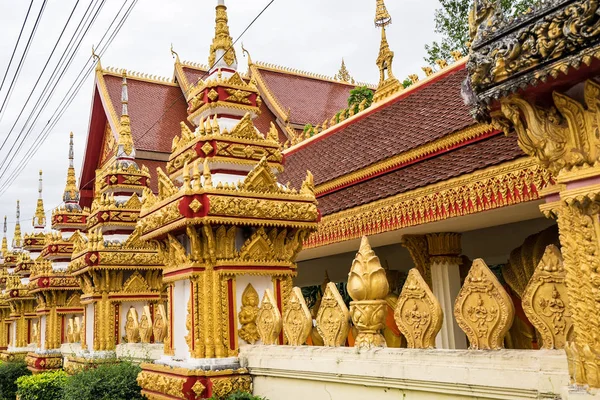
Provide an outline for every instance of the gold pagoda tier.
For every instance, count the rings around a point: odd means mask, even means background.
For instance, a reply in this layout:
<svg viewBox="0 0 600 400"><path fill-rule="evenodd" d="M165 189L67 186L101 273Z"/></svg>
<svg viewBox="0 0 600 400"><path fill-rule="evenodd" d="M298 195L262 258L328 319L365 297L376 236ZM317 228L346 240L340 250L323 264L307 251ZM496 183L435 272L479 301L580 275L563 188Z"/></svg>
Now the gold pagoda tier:
<svg viewBox="0 0 600 400"><path fill-rule="evenodd" d="M128 353L134 353L142 347L142 351L149 351L155 343L163 339L159 333L154 336L153 327L162 323L165 309L161 271L164 266L153 242L142 242L140 230L136 228L141 207L140 195L148 188L150 177L147 168L138 166L135 160L135 148L132 140L128 112L127 78L124 73L122 88L122 113L118 135L118 147L115 159L96 173L96 190L86 228L86 237L76 234L73 252L68 270L77 280L82 290L81 302L85 309L85 337L82 341L82 347L87 348L89 353L69 357L67 369L73 371L98 362L109 354L119 351L119 345Z"/></svg>
<svg viewBox="0 0 600 400"><path fill-rule="evenodd" d="M39 256L32 265L28 286L30 295L35 297L38 332L35 343L35 349L27 354L26 360L28 367L33 373L37 373L61 368L63 363L62 345L68 343L70 347L79 348L82 342L80 337L74 338L72 334L73 328L73 321L77 320L80 326L84 320L84 309L80 302L81 291L77 280L66 271L73 251L73 244L80 235L76 230L84 228L87 220L87 211L82 210L77 202L80 193L74 183L75 171L73 165L73 136L71 132L69 146L69 165L67 171L67 180L63 196L64 205L53 211L51 220L53 232L45 234L43 247ZM43 207L39 200L34 221L35 228L43 228L41 221L44 215L38 210ZM41 194L41 180L39 190Z"/></svg>
<svg viewBox="0 0 600 400"><path fill-rule="evenodd" d="M182 121L182 135L175 138L166 173L158 168L158 196L146 189L143 196L139 227L142 240L157 242L165 267L162 274L169 298L167 337L164 344L165 357L153 364L143 364L138 380L144 395L150 399L176 398L181 399L221 398L236 390L250 391L251 379L237 358L240 345L259 341L255 326L257 305L262 297L269 296L282 314L292 292L292 278L297 274L295 260L305 237L316 229L319 218L311 172L298 191L278 183L276 174L283 170L283 159L274 125L268 132L260 132L252 123L261 101L253 83L244 81L236 70L235 52L231 46L225 46L228 37L227 16L223 0L219 0L216 10L216 30L209 61L212 66L205 81L200 81L192 92L188 120L198 126L193 131ZM174 312L172 306L187 304L187 313ZM284 337L282 332L273 341L283 345Z"/></svg>

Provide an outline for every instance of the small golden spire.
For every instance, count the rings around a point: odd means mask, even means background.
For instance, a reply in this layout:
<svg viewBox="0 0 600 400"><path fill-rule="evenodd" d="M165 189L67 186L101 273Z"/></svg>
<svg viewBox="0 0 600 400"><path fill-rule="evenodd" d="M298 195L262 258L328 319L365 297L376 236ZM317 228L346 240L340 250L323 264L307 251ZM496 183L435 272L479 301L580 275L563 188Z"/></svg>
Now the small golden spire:
<svg viewBox="0 0 600 400"><path fill-rule="evenodd" d="M218 0L218 4L216 8L215 31L215 36L211 45L208 64L211 69L215 68L217 62L223 67L227 66L233 67L237 60L232 39L229 32L227 10L223 0ZM224 61L225 65L221 64L220 61Z"/></svg>
<svg viewBox="0 0 600 400"><path fill-rule="evenodd" d="M253 60L252 62L251 56L248 50L244 47L243 42L241 46L242 48L242 52L247 56L248 60L248 66L254 65L253 64Z"/></svg>
<svg viewBox="0 0 600 400"><path fill-rule="evenodd" d="M391 24L391 17L387 11L383 0L377 0L377 8L375 21L375 25L381 28L381 40L379 54L376 63L380 72L380 79L377 90L374 95L373 101L377 102L400 90L402 86L398 80L393 76L392 65L394 53L390 50L386 35L385 28L387 25Z"/></svg>
<svg viewBox="0 0 600 400"><path fill-rule="evenodd" d="M180 59L178 54L174 49L172 42L171 44L170 51L172 56L175 58L177 64L181 63L180 62Z"/></svg>
<svg viewBox="0 0 600 400"><path fill-rule="evenodd" d="M8 251L7 232L7 217L5 214L4 218L3 233L2 245L1 250L3 258L4 257Z"/></svg>
<svg viewBox="0 0 600 400"><path fill-rule="evenodd" d="M20 202L21 201L17 200L16 213L16 220L14 234L12 244L13 250L16 249L20 249L22 246L22 237L20 223Z"/></svg>
<svg viewBox="0 0 600 400"><path fill-rule="evenodd" d="M374 22L376 27L384 27L391 24L392 20L390 15L387 10L385 5L384 0L377 0L376 7L376 14Z"/></svg>
<svg viewBox="0 0 600 400"><path fill-rule="evenodd" d="M77 184L75 175L74 162L73 137L73 133L71 131L70 135L69 152L69 165L67 175L67 180L63 195L63 201L66 203L77 203L79 200L79 192L77 188Z"/></svg>
<svg viewBox="0 0 600 400"><path fill-rule="evenodd" d="M135 158L135 151L131 132L130 119L128 112L128 89L127 84L126 71L123 69L122 78L122 90L121 97L122 111L120 119L120 126L118 132L118 141L117 158Z"/></svg>
<svg viewBox="0 0 600 400"><path fill-rule="evenodd" d="M46 219L43 201L42 194L42 170L40 170L39 173L38 197L36 208L32 224L33 224L34 228L39 228L43 229L46 224Z"/></svg>
<svg viewBox="0 0 600 400"><path fill-rule="evenodd" d="M96 66L96 71L101 71L102 69L100 56L97 54L96 54L94 45L92 45L92 57L94 61L97 61Z"/></svg>
<svg viewBox="0 0 600 400"><path fill-rule="evenodd" d="M334 75L334 79L344 82L353 84L356 82L355 81L348 71L343 58L342 59L341 67L336 75Z"/></svg>

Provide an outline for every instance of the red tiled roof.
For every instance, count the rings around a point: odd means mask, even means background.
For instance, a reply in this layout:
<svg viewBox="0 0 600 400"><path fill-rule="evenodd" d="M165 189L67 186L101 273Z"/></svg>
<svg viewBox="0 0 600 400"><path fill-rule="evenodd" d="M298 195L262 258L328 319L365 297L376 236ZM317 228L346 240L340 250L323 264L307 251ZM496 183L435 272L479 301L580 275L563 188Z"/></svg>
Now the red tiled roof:
<svg viewBox="0 0 600 400"><path fill-rule="evenodd" d="M477 170L521 157L524 153L518 146L516 136L507 136L500 134L486 140L469 145L439 156L351 186L318 198L318 207L323 215L327 215L429 185L473 172Z"/></svg>
<svg viewBox="0 0 600 400"><path fill-rule="evenodd" d="M207 71L203 69L199 69L187 66L182 66L182 69L184 73L189 85L194 85L201 79L206 79L207 75Z"/></svg>
<svg viewBox="0 0 600 400"><path fill-rule="evenodd" d="M266 105L264 101L259 108L261 112L258 116L254 121L254 124L259 130L262 134L266 135L270 129L271 122L273 122L277 129L280 143L285 143L288 139L279 126L276 122L276 117Z"/></svg>
<svg viewBox="0 0 600 400"><path fill-rule="evenodd" d="M323 123L325 120L329 120L339 111L346 108L350 90L354 88L354 85L334 82L289 73L284 71L280 72L262 68L258 66L261 75L270 91L284 109L290 109L290 123L304 125L308 123L315 125Z"/></svg>
<svg viewBox="0 0 600 400"><path fill-rule="evenodd" d="M150 185L151 190L155 193L158 193L158 186L157 167L161 167L164 171L166 168L166 162L159 161L153 160L141 159L137 159L136 162L140 167L145 166L149 169L150 175L151 176Z"/></svg>
<svg viewBox="0 0 600 400"><path fill-rule="evenodd" d="M132 136L137 150L141 150L171 153L172 138L180 132L180 122L187 119L187 104L182 95L180 87L169 85L138 80L133 77L127 77L129 102L128 109L131 121ZM113 106L118 117L121 115L121 90L122 78L110 75L104 75L107 89Z"/></svg>
<svg viewBox="0 0 600 400"><path fill-rule="evenodd" d="M462 82L466 76L466 70L462 67L451 71L435 80L410 92L405 96L399 96L397 100L381 107L341 129L287 154L285 168L281 178L282 182L290 181L294 187L299 187L306 174L306 170L310 170L313 174L317 185L365 167L371 164L412 149L474 124L468 109L463 102L460 91Z"/></svg>

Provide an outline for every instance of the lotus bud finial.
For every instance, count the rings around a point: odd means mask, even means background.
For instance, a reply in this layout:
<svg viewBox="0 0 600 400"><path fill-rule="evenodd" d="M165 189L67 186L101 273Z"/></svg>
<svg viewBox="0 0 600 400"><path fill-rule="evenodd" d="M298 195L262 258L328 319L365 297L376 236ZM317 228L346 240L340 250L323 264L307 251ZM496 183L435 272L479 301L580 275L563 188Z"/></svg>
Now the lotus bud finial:
<svg viewBox="0 0 600 400"><path fill-rule="evenodd" d="M360 247L353 261L349 276L347 288L348 293L354 301L373 300L379 300L384 298L389 292L389 286L386 275L386 271L382 267L378 257L372 249L366 236L362 236Z"/></svg>

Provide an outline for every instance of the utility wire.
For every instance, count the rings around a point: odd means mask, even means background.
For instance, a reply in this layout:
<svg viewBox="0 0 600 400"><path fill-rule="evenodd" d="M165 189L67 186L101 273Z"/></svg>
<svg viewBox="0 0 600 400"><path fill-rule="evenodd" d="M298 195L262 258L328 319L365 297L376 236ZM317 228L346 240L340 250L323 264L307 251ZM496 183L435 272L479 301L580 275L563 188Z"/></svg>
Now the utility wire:
<svg viewBox="0 0 600 400"><path fill-rule="evenodd" d="M0 196L4 193L24 168L47 137L51 130L62 116L79 91L82 85L94 66L93 59L90 55L77 77L44 127L38 136L37 142L30 147L29 151L21 162L0 189ZM107 50L133 9L139 0L134 0L124 14L111 34L100 52L101 55ZM104 40L109 33L122 11L127 2L124 2L100 40L99 46L102 46ZM36 120L30 127L31 130L40 114L48 103L45 101L44 106L36 118ZM1 177L6 173L7 169L6 168ZM12 159L16 154L18 153L14 153Z"/></svg>
<svg viewBox="0 0 600 400"><path fill-rule="evenodd" d="M215 63L216 64L222 59L227 52L234 48L235 45L269 7L273 4L275 0L271 0L247 26L232 44ZM187 93L193 88L191 84L189 89L181 94L177 99L173 101L161 115L138 139L138 140L146 136L150 131L175 104L183 98L184 100ZM25 165L22 165L18 172L14 176L13 180L7 185L9 186L25 167ZM207 76L209 71L205 71L197 80L196 83L202 80ZM0 197L5 192L8 187L7 187L6 183L0 190ZM79 187L84 187L95 181L95 177L83 185ZM50 210L53 210L59 207L63 203L61 202ZM49 130L48 130L43 140L47 137ZM33 153L41 146L41 142ZM74 99L70 98L68 105ZM58 120L57 118L52 126L54 126ZM28 221L34 218L23 220L24 221ZM65 106L62 111L64 114ZM61 113L58 118L63 115ZM77 90L79 91L80 85ZM211 69L209 65L209 70Z"/></svg>
<svg viewBox="0 0 600 400"><path fill-rule="evenodd" d="M0 123L3 117L6 110L5 107L9 100L11 96L16 82L22 70L22 66L29 52L31 44L34 38L36 33L47 3L47 0L44 0L41 7L37 17L33 28L29 38L26 45L25 49L22 55L12 80L5 98L0 108ZM1 150L4 146L8 137L4 141L0 149Z"/></svg>
<svg viewBox="0 0 600 400"><path fill-rule="evenodd" d="M29 15L33 5L34 0L31 0L30 4L27 11L24 21L21 28L14 48L12 53L6 70L1 83L0 86L0 93L4 85L5 81L11 66L17 49L21 39L22 34L26 25Z"/></svg>

